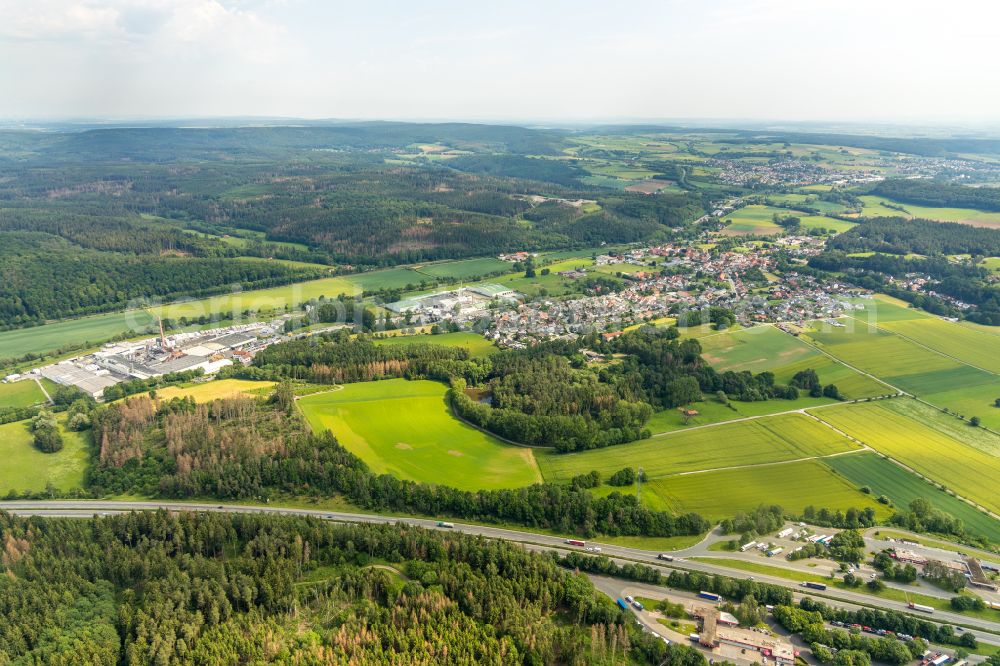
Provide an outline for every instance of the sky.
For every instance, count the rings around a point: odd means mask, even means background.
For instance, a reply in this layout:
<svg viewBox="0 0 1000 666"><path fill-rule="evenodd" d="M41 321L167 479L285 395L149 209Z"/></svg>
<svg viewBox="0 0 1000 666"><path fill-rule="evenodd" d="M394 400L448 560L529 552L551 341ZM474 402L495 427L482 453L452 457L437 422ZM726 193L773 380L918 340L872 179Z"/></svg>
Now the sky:
<svg viewBox="0 0 1000 666"><path fill-rule="evenodd" d="M1000 3L990 0L817 0L499 1L403 0L0 0L0 117L33 119L251 116L559 122L688 119L975 123L1000 121L1000 59L995 50Z"/></svg>

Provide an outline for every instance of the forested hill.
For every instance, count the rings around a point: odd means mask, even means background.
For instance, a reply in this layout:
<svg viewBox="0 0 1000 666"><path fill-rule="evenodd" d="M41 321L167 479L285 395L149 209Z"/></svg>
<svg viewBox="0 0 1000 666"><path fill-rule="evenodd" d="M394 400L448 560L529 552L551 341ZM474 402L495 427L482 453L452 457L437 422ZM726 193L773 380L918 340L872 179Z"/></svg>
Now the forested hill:
<svg viewBox="0 0 1000 666"><path fill-rule="evenodd" d="M1000 138L959 137L918 137L884 136L876 134L846 134L823 131L816 132L763 129L658 125L621 125L588 128L588 132L598 131L604 134L621 134L675 132L697 133L712 136L715 142L742 145L757 143L796 143L816 145L842 146L884 151L899 152L931 157L956 156L962 154L1000 154Z"/></svg>
<svg viewBox="0 0 1000 666"><path fill-rule="evenodd" d="M313 519L234 514L170 514L163 512L83 519L16 518L0 512L0 532L4 540L0 594L0 660L4 663L116 666L120 664L330 664L600 664L623 663L704 666L705 660L689 647L664 645L659 639L641 632L609 599L598 594L586 578L559 567L554 559L510 544L395 525L338 525Z"/></svg>
<svg viewBox="0 0 1000 666"><path fill-rule="evenodd" d="M540 155L555 154L562 140L557 133L512 126L453 123L429 124L425 123L365 122L319 126L196 128L163 127L91 129L85 131L40 135L33 133L9 132L0 133L0 159L103 162L127 160L146 162L165 162L282 156L313 151L349 150L393 150L416 144L445 143L459 149L474 152L503 152Z"/></svg>
<svg viewBox="0 0 1000 666"><path fill-rule="evenodd" d="M969 208L987 211L1000 211L1000 188L984 187L969 187L950 183L921 179L889 179L879 183L872 189L872 193L884 196L902 202L937 207L950 207Z"/></svg>

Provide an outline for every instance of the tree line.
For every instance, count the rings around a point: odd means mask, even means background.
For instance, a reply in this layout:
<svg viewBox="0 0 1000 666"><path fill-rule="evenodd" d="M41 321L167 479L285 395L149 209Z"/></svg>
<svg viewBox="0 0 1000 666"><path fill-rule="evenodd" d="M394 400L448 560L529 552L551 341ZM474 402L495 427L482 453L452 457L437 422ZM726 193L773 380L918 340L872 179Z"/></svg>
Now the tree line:
<svg viewBox="0 0 1000 666"><path fill-rule="evenodd" d="M181 397L166 401L140 396L97 408L92 415L94 440L98 450L98 459L87 475L86 487L96 495L131 493L174 498L210 496L229 499L266 499L280 494L324 496L339 494L358 506L370 510L454 517L480 521L513 524L587 536L596 534L666 536L702 534L710 523L696 513L673 515L643 507L633 496L616 493L598 499L582 488L546 483L517 489L468 492L437 485L413 482L371 472L363 461L341 446L330 432L307 433L300 416L292 410L287 390L278 390L269 403L247 398L220 400L202 405Z"/></svg>

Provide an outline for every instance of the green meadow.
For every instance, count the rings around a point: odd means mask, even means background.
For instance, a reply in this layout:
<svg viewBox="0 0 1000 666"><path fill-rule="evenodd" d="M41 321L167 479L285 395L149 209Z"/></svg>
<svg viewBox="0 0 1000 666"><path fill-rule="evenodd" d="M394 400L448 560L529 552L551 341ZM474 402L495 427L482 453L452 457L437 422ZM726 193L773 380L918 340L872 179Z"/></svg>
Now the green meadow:
<svg viewBox="0 0 1000 666"><path fill-rule="evenodd" d="M29 379L9 383L0 383L0 409L13 407L18 408L26 407L46 401L45 395L34 380ZM42 380L46 385L46 389L51 392L56 386L47 380Z"/></svg>
<svg viewBox="0 0 1000 666"><path fill-rule="evenodd" d="M465 348L469 353L470 357L476 358L486 356L496 352L498 348L481 335L469 332L454 332L436 335L424 334L401 336L394 336L375 340L375 345L396 345L425 344Z"/></svg>
<svg viewBox="0 0 1000 666"><path fill-rule="evenodd" d="M0 495L13 491L43 491L49 485L61 490L71 490L82 487L85 472L89 456L89 434L67 431L60 425L65 448L55 453L43 453L34 447L32 434L29 430L27 420L0 425L0 455L4 463L0 466Z"/></svg>
<svg viewBox="0 0 1000 666"><path fill-rule="evenodd" d="M721 220L733 222L723 229L722 233L728 235L754 235L777 234L783 229L772 220L775 214L782 216L798 216L805 215L797 211L756 204L752 204L734 211L722 217Z"/></svg>
<svg viewBox="0 0 1000 666"><path fill-rule="evenodd" d="M738 331L700 338L704 357L718 370L750 371L755 373L772 371L779 383L788 383L798 371L814 369L822 382L835 384L846 398L854 399L875 396L891 392L889 387L834 360L797 338L767 324Z"/></svg>
<svg viewBox="0 0 1000 666"><path fill-rule="evenodd" d="M792 413L765 418L729 423L672 433L627 444L575 453L559 454L549 451L537 452L536 458L546 481L569 481L573 476L597 470L606 478L623 467L642 467L648 478L653 478L695 471L770 463L846 452L857 448L853 443L818 421L800 413Z"/></svg>
<svg viewBox="0 0 1000 666"><path fill-rule="evenodd" d="M895 201L881 196L868 195L859 197L863 203L863 215L870 217L903 217L927 219L948 222L956 222L996 228L1000 228L1000 212L981 211L967 208L933 207L923 206ZM905 212L892 207L897 206L904 208Z"/></svg>
<svg viewBox="0 0 1000 666"><path fill-rule="evenodd" d="M404 479L440 484L470 490L527 486L541 481L533 450L506 444L456 419L445 402L445 386L435 381L394 379L346 385L335 390L302 397L297 403L314 431L330 430L344 446L360 457L377 473L388 473Z"/></svg>
<svg viewBox="0 0 1000 666"><path fill-rule="evenodd" d="M829 398L813 398L805 395L794 401L779 399L752 402L730 401L727 406L712 396L706 396L704 400L687 405L683 408L698 411L698 416L686 417L680 409L667 409L655 412L645 426L654 434L689 429L699 426L745 418L770 415L833 403Z"/></svg>

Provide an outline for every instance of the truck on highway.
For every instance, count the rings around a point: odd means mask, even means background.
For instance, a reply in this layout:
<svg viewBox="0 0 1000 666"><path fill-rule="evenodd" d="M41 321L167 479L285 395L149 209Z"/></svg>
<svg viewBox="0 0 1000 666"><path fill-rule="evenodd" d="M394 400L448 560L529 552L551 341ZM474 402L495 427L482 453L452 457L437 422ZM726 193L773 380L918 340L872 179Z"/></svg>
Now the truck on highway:
<svg viewBox="0 0 1000 666"><path fill-rule="evenodd" d="M906 605L911 609L927 613L933 613L935 609L931 606L913 603L914 602L910 602Z"/></svg>
<svg viewBox="0 0 1000 666"><path fill-rule="evenodd" d="M670 562L674 560L674 556L669 554L663 553L661 553L657 555L657 559L666 561Z"/></svg>
<svg viewBox="0 0 1000 666"><path fill-rule="evenodd" d="M586 542L582 540L574 539L568 539L564 541L568 545L576 546L581 547L586 547Z"/></svg>
<svg viewBox="0 0 1000 666"><path fill-rule="evenodd" d="M698 592L698 597L701 598L713 601L720 601L721 597L719 594L711 592L703 591Z"/></svg>
<svg viewBox="0 0 1000 666"><path fill-rule="evenodd" d="M801 583L802 587L819 590L827 590L827 585L823 583L814 582L810 581L806 581Z"/></svg>
<svg viewBox="0 0 1000 666"><path fill-rule="evenodd" d="M624 600L620 598L616 599L616 604L623 610L627 610L628 606Z"/></svg>
<svg viewBox="0 0 1000 666"><path fill-rule="evenodd" d="M437 522L437 527L442 528L450 528L452 529L456 526L450 522L441 521Z"/></svg>

